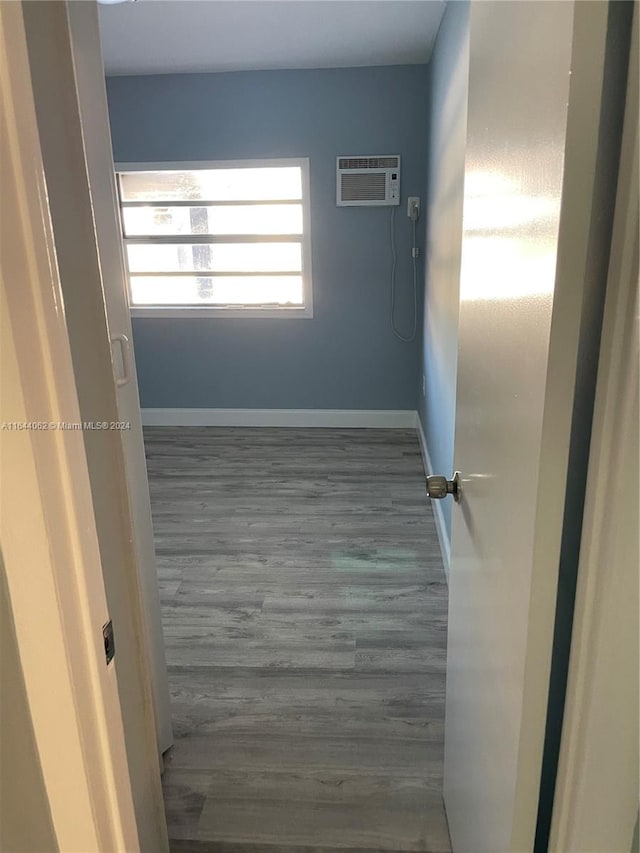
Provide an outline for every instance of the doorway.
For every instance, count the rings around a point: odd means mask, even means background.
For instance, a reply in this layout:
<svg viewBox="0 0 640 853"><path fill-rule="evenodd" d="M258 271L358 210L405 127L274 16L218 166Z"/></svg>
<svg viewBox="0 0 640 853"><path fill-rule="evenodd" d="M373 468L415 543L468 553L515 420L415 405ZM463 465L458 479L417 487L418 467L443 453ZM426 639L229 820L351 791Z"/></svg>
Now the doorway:
<svg viewBox="0 0 640 853"><path fill-rule="evenodd" d="M256 634L254 638L255 642L254 649L255 647L256 653L259 648L261 651L268 650L268 643L264 636L260 634L260 630L256 629ZM219 842L215 839L208 841L206 839L201 841L196 840L193 842L197 845L198 844L204 844L210 847L213 845L218 845L219 848L221 844L226 844L226 841L223 840ZM270 609L268 606L265 611L265 604L267 603L274 606L274 600L268 601L269 596L265 590L264 595L264 599L263 599L260 612L266 612L269 613ZM253 488L254 484L253 480L247 484L247 490L242 496L248 500L253 497ZM270 472L275 474L275 478L272 483L272 485L276 485L281 482L283 471L281 470L275 470L274 472ZM357 665L358 660L357 649L357 631L353 630L353 642L355 643L354 648L354 659ZM379 459L375 461L377 466L376 476L380 471L384 473L385 471L384 463ZM306 533L305 529L301 532L300 528L296 528L292 535L294 535L304 539ZM325 447L323 451L324 454L323 459L329 464L332 458L330 454L327 457L327 451ZM207 592L206 587L198 591L203 599L207 596ZM224 752L224 748L227 742L225 738L221 738L220 743L222 752ZM272 598L275 598L276 602L278 601L278 596L280 593L280 591L274 592L272 589L271 591ZM180 583L178 586L173 588L173 595L175 596L179 594L180 590ZM267 526L271 525L274 528L276 523L273 519L269 522L264 522ZM222 572L222 567L217 567L216 572L214 577L216 577ZM203 463L207 461L201 456L199 460L200 467L202 467ZM190 500L191 495L184 495L182 500L186 501ZM253 745L256 747L251 749L252 754L254 754L258 748L258 745ZM340 458L340 465L343 466L346 460L344 458ZM184 840L187 845L194 840L188 838ZM359 590L356 596L365 594L363 590ZM202 807L202 813L204 813L206 802L205 800ZM331 539L326 537L326 530L324 533L327 542L331 542ZM277 606L275 603L276 610L271 610L272 613L278 613ZM314 430L316 438L321 435L321 434ZM394 499L395 498L391 497L391 505L393 508ZM248 590L246 591L250 601L251 597ZM370 651L367 647L365 642L365 651ZM341 781L340 786L344 786L344 780ZM294 543L289 542L289 546L293 547ZM190 521L194 521L192 519L198 515L190 517ZM190 594L188 590L184 593L188 596ZM307 645L312 645L312 641L308 641ZM380 743L377 744L378 749L381 749ZM367 659L363 656L362 660L363 662ZM249 532L246 538L250 539ZM247 459L252 458L247 454ZM220 645L221 651L223 651L221 643ZM247 811L246 809L243 813L246 815ZM345 520L341 517L340 522ZM172 580L175 585L175 579L172 579ZM264 656L268 659L268 654ZM343 849L344 849L344 845L340 845ZM289 432L290 437L293 433ZM234 514L234 522L236 517ZM245 842L237 842L242 844ZM330 470L333 470L330 465ZM238 513L240 510L237 507ZM264 630L268 633L267 629ZM355 433L351 434L355 436ZM338 469L342 471L342 468ZM336 485L333 482L332 485ZM169 590L172 588L169 586ZM345 633L349 633L347 630ZM489 657L489 663L491 662ZM180 666L179 662L177 665ZM377 483L377 476L376 481ZM215 586L214 591L215 593ZM305 461L306 464L306 458ZM259 465L258 468L259 471ZM388 513L388 507L387 510ZM376 563L377 566L377 560ZM256 607L257 610L257 604ZM192 640L193 643L193 637ZM208 789L207 792L208 795Z"/></svg>

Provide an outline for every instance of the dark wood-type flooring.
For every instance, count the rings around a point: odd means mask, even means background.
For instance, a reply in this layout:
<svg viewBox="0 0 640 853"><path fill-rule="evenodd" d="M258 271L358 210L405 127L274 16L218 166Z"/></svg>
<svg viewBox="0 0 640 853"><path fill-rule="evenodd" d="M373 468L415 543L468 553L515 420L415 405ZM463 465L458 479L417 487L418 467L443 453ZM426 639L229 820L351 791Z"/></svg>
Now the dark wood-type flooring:
<svg viewBox="0 0 640 853"><path fill-rule="evenodd" d="M164 792L172 853L300 853L418 851L449 853L450 845L441 794L442 784L447 592L431 509L425 495L419 446L413 430L145 428L145 436L176 744L165 756Z"/></svg>

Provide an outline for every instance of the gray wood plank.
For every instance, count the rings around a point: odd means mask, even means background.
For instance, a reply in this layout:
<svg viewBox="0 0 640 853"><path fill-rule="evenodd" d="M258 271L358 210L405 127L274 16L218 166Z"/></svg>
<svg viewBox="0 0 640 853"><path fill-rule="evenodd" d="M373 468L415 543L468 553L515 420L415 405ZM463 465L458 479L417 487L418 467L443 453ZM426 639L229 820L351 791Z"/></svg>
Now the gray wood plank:
<svg viewBox="0 0 640 853"><path fill-rule="evenodd" d="M413 431L381 430L158 428L144 429L176 742L167 756L163 783L172 853L399 853L403 851L450 852L442 798L447 592L431 509L425 497L419 448Z"/></svg>

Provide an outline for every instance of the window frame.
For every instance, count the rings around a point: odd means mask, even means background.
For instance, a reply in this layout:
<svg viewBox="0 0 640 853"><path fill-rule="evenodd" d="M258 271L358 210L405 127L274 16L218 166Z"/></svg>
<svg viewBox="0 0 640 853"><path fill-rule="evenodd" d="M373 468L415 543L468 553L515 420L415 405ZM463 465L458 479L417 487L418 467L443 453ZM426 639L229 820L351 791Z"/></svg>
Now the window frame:
<svg viewBox="0 0 640 853"><path fill-rule="evenodd" d="M126 272L126 284L129 307L132 317L181 318L203 317L216 318L250 318L313 319L313 298L311 244L309 158L292 158L190 161L132 162L117 161L114 165L116 176L116 191ZM299 306L260 306L250 305L246 307L217 305L156 305L134 305L132 301L131 282L122 213L123 207L120 191L119 173L140 171L147 172L204 170L208 169L263 168L270 167L297 167L301 168L303 229L301 237L303 298L303 304Z"/></svg>

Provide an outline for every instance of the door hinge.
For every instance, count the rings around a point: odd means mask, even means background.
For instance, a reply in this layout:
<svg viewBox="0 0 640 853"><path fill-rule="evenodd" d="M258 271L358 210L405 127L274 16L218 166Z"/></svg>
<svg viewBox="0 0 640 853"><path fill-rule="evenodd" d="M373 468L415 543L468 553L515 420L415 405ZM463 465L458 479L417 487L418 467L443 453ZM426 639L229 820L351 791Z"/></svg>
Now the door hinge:
<svg viewBox="0 0 640 853"><path fill-rule="evenodd" d="M115 647L113 627L112 620L109 620L103 627L102 632L103 632L105 655L107 665L111 662L115 654Z"/></svg>

